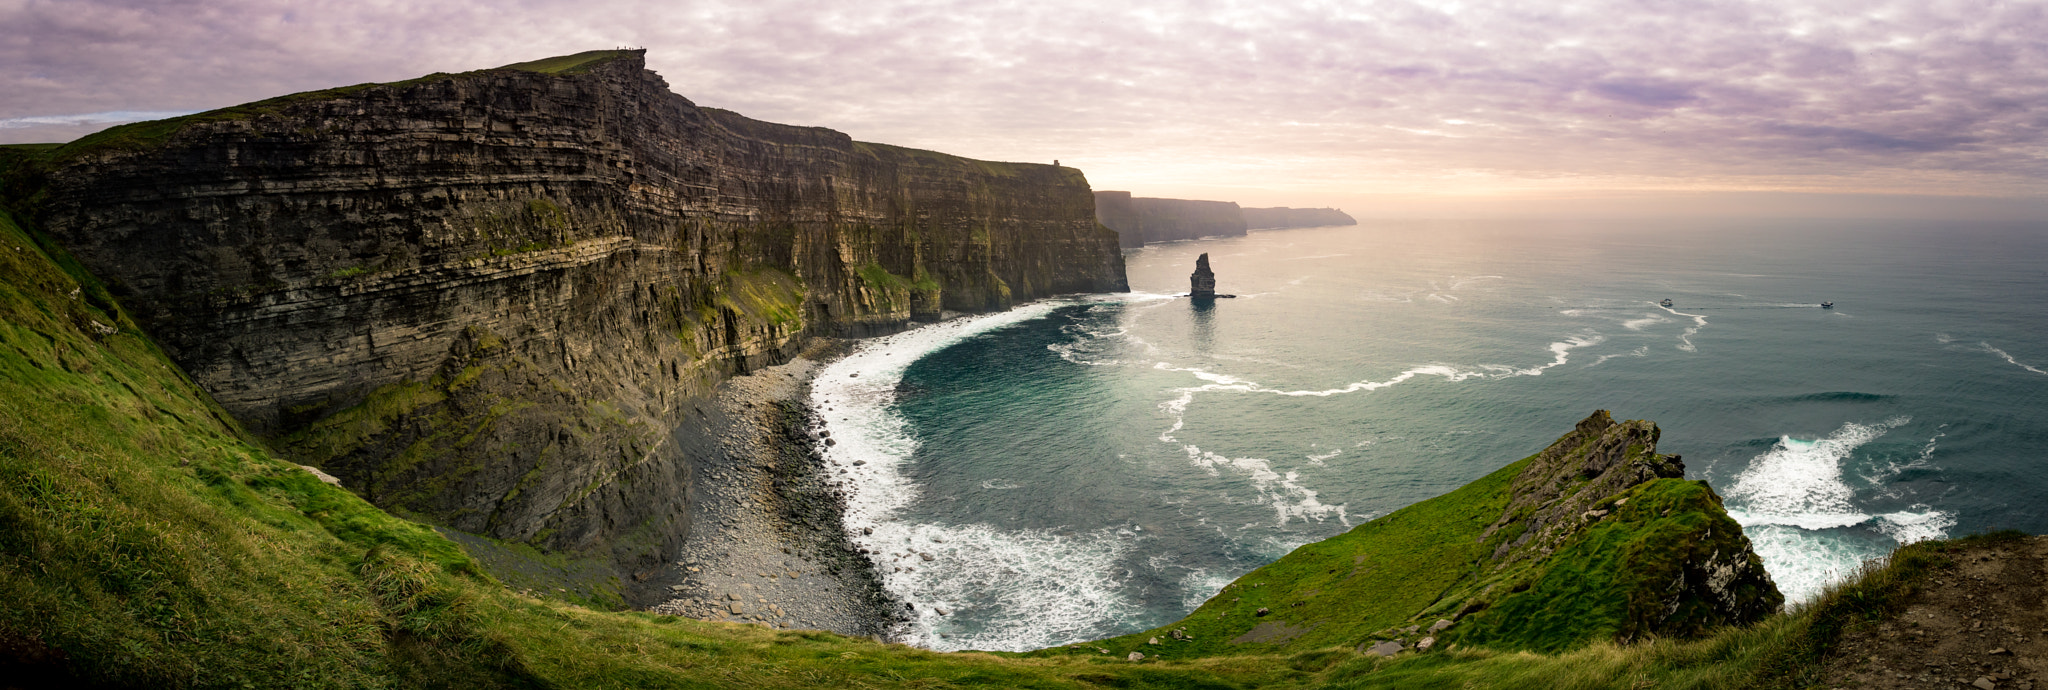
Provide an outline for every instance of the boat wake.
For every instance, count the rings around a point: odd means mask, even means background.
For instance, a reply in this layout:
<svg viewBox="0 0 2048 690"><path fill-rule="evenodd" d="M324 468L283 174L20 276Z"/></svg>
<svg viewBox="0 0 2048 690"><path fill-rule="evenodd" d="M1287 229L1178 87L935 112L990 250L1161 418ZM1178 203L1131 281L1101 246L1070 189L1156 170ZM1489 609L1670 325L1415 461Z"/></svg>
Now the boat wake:
<svg viewBox="0 0 2048 690"><path fill-rule="evenodd" d="M1679 337L1680 343L1677 349L1688 352L1698 352L1690 338L1695 335L1708 324L1706 315L1692 314L1680 312L1671 307L1653 302L1649 303L1674 315L1688 317L1693 320L1693 325L1685 329Z"/></svg>
<svg viewBox="0 0 2048 690"><path fill-rule="evenodd" d="M1974 348L1965 348L1995 355L2003 359L2008 363L2023 369L2037 374L2048 375L2048 371L2020 361L2007 352L1984 341L1979 341ZM1955 339L1945 334L1936 333L1937 341L1945 345L1954 343Z"/></svg>

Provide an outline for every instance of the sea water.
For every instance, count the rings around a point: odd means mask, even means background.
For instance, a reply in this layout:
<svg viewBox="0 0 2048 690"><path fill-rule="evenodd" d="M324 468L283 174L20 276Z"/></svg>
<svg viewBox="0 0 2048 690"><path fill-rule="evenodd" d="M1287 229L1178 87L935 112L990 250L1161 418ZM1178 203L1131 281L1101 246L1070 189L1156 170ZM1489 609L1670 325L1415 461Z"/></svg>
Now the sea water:
<svg viewBox="0 0 2048 690"><path fill-rule="evenodd" d="M2048 532L2042 506L2048 491L2048 226L1921 222L1450 222L1444 221L1252 232L1249 236L1149 246L1126 253L1133 293L1048 299L999 314L962 318L866 342L818 376L811 397L833 442L820 446L851 492L848 527L872 557L888 588L916 607L906 641L936 649L1024 650L1142 630L1181 618L1232 579L1297 547L1450 490L1541 449L1597 408L1661 425L1660 452L1683 455L1688 477L1712 482L1790 600L1803 601L1899 543L2001 528ZM1239 295L1204 305L1180 297L1199 253L1209 253L1220 291Z"/></svg>

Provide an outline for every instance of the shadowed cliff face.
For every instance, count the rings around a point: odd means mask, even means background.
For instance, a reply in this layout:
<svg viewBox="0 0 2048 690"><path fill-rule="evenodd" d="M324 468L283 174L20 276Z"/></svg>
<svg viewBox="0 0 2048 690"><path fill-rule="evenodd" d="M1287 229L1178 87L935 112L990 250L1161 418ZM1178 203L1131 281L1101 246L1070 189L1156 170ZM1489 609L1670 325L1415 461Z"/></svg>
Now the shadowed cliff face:
<svg viewBox="0 0 2048 690"><path fill-rule="evenodd" d="M113 129L54 152L38 172L40 223L105 280L193 377L245 423L379 503L464 530L568 551L606 551L634 571L652 566L687 533L682 502L690 469L668 431L693 417L692 399L729 374L780 361L814 335L863 335L891 331L947 311L989 311L1050 294L1127 290L1116 235L1096 225L1087 180L1074 168L975 161L931 152L855 142L836 131L770 124L691 104L644 67L639 51L617 51L463 74L305 94L187 118Z"/></svg>
<svg viewBox="0 0 2048 690"><path fill-rule="evenodd" d="M1244 236L1247 229L1246 220L1235 202L1132 197L1129 192L1104 191L1096 193L1096 218L1105 226L1118 232L1124 247L1137 247L1150 243L1218 236Z"/></svg>

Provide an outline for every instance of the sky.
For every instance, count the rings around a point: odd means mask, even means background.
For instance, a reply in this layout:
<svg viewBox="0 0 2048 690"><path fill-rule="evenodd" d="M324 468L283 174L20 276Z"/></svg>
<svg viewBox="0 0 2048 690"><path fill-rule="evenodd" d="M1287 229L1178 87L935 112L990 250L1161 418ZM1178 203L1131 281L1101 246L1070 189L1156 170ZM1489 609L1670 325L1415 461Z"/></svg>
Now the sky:
<svg viewBox="0 0 2048 690"><path fill-rule="evenodd" d="M749 0L734 2L323 0L0 0L0 143L65 141L116 123L221 107L291 92L475 69L594 49L645 47L649 66L691 101L775 122L830 127L863 139L981 158L1062 163L1084 170L1094 187L1151 196L1229 200L1249 206L1341 207L1360 217L1756 215L2048 219L2048 2L1615 0L1549 1L1230 2Z"/></svg>

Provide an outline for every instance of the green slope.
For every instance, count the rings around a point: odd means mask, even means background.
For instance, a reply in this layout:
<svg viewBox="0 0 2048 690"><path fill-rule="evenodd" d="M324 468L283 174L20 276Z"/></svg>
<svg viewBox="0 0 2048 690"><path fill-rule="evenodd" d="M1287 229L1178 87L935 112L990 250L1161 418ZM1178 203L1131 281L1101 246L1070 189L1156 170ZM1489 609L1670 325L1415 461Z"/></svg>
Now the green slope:
<svg viewBox="0 0 2048 690"><path fill-rule="evenodd" d="M1132 665L1116 659L1014 660L979 654L946 654L811 631L786 631L641 614L607 612L516 594L484 574L459 545L418 524L397 518L275 456L246 434L153 345L98 282L5 209L0 209L0 601L0 685L183 687L1026 687L1250 687L1283 684L1300 673L1266 659L1245 657L1169 665Z"/></svg>
<svg viewBox="0 0 2048 690"><path fill-rule="evenodd" d="M1039 653L1045 655L1127 654L1134 651L1170 660L1243 653L1294 653L1337 646L1362 652L1378 642L1396 641L1411 649L1426 640L1437 649L1478 646L1501 650L1566 651L1599 640L1622 641L1661 636L1697 636L1721 626L1754 622L1774 611L1781 600L1740 531L1706 483L1685 481L1676 457L1655 454L1656 427L1645 421L1615 422L1602 410L1545 450L1445 495L1404 508L1321 542L1310 544L1240 578L1182 621L1136 634ZM1725 566L1721 584L1698 587L1717 566ZM1732 611L1716 602L1728 597L1751 603Z"/></svg>

